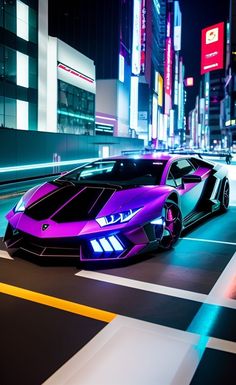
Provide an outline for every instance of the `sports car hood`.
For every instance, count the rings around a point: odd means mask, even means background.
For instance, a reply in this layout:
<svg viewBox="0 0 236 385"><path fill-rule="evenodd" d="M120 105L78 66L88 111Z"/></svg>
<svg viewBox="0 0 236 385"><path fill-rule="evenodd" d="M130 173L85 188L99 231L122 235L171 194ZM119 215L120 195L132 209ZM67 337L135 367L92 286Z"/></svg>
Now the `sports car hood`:
<svg viewBox="0 0 236 385"><path fill-rule="evenodd" d="M107 215L124 210L141 207L166 193L166 187L154 186L142 186L120 189L116 186L90 185L81 185L65 184L58 186L51 183L47 183L26 193L24 197L25 205L25 214L32 219L39 221L50 218L57 223L74 222L84 221L94 219L98 216Z"/></svg>

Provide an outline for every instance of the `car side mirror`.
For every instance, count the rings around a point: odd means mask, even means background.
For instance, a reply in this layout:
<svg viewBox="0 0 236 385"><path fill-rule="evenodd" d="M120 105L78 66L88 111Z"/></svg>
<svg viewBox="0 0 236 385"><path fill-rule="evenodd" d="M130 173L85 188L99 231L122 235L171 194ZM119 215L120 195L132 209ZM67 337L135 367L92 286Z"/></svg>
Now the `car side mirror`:
<svg viewBox="0 0 236 385"><path fill-rule="evenodd" d="M192 174L188 174L190 175L186 175L182 177L182 182L183 184L190 183L200 183L202 180L201 176Z"/></svg>

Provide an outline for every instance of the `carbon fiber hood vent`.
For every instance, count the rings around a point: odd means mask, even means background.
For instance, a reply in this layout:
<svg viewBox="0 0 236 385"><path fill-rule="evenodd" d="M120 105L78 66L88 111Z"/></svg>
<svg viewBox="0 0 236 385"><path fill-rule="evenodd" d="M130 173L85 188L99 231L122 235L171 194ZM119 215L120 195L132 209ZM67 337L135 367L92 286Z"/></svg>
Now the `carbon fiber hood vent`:
<svg viewBox="0 0 236 385"><path fill-rule="evenodd" d="M82 186L78 187L70 185L71 186L64 186L54 191L28 207L25 211L26 215L36 220L44 220L50 218L59 223L68 222L75 222L85 220L94 219L105 204L116 190L111 188L93 187Z"/></svg>

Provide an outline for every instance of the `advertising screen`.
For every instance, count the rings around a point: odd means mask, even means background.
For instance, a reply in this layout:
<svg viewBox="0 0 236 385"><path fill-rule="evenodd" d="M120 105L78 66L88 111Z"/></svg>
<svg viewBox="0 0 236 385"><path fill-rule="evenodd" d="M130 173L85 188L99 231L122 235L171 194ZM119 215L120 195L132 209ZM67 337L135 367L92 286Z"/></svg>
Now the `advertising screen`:
<svg viewBox="0 0 236 385"><path fill-rule="evenodd" d="M224 68L224 23L222 22L206 28L202 29L201 50L201 74L204 74L210 71Z"/></svg>
<svg viewBox="0 0 236 385"><path fill-rule="evenodd" d="M141 57L141 17L140 12L141 4L140 0L134 0L133 7L133 31L132 52L132 73L135 75L139 75L140 73Z"/></svg>
<svg viewBox="0 0 236 385"><path fill-rule="evenodd" d="M182 19L182 15L180 10L179 3L178 1L174 1L174 50L176 51L180 51L181 49L181 31Z"/></svg>
<svg viewBox="0 0 236 385"><path fill-rule="evenodd" d="M164 75L165 83L165 114L169 115L169 111L171 108L171 104L172 84L172 42L170 37L169 36L166 40L166 44L165 61Z"/></svg>

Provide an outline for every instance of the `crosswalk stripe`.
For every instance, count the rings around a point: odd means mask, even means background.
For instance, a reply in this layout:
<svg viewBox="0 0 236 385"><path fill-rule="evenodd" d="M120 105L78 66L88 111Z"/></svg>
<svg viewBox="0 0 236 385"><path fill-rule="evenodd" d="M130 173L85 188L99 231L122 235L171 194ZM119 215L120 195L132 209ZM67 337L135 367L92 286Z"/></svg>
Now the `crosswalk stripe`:
<svg viewBox="0 0 236 385"><path fill-rule="evenodd" d="M123 286L155 293L167 295L199 302L204 302L208 295L195 292L188 291L180 289L164 286L136 280L116 276L97 272L82 270L75 274L76 276L91 279L105 282L109 283Z"/></svg>

